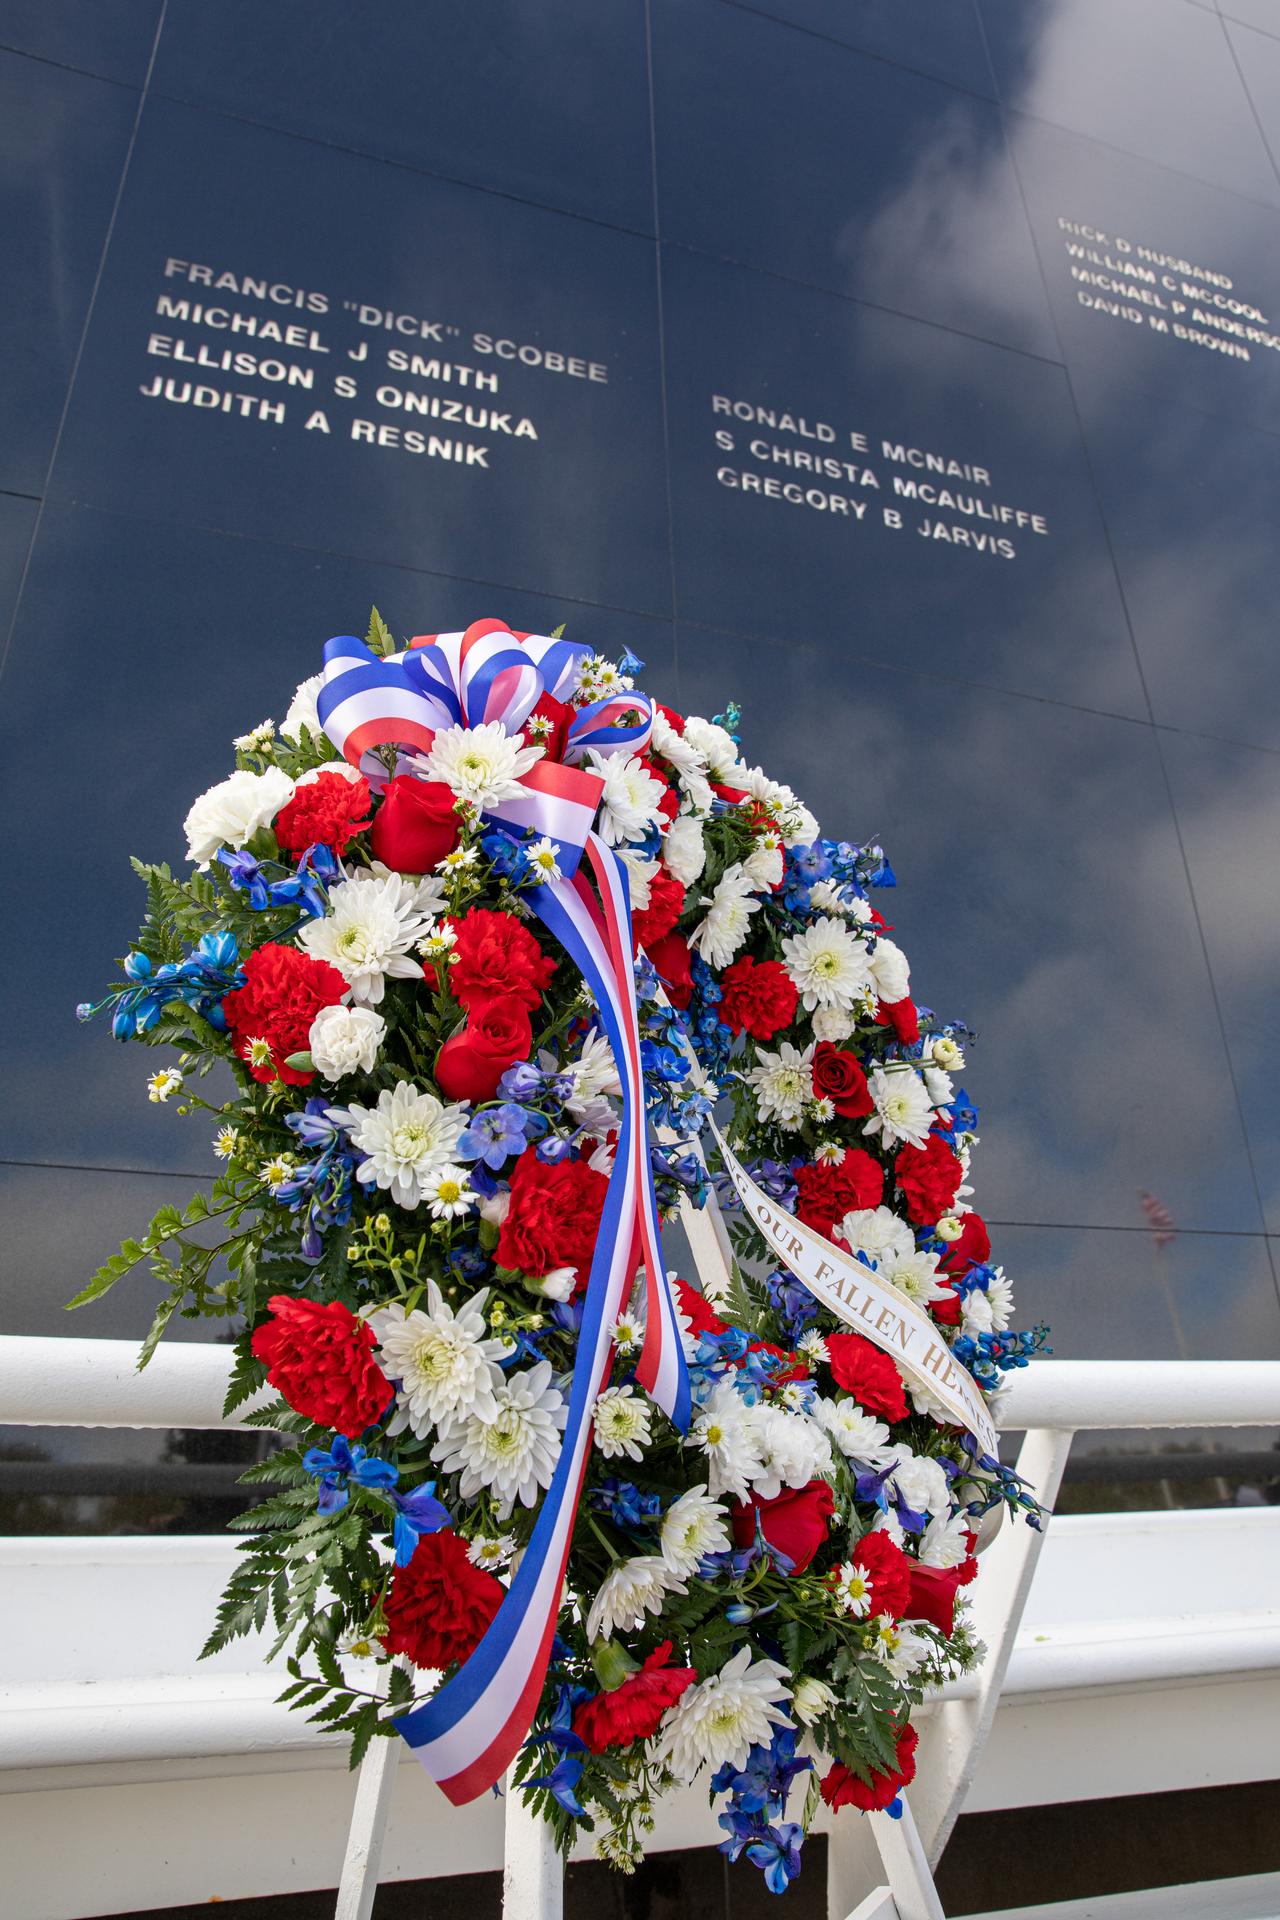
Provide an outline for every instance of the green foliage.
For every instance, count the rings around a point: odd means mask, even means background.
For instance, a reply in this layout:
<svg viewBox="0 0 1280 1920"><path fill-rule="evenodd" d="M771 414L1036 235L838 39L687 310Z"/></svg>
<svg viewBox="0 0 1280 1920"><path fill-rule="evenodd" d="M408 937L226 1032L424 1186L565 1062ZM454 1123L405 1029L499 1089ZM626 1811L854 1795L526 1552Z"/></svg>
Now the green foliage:
<svg viewBox="0 0 1280 1920"><path fill-rule="evenodd" d="M372 607L365 643L371 651L380 657L385 657L398 650L394 636L376 607Z"/></svg>

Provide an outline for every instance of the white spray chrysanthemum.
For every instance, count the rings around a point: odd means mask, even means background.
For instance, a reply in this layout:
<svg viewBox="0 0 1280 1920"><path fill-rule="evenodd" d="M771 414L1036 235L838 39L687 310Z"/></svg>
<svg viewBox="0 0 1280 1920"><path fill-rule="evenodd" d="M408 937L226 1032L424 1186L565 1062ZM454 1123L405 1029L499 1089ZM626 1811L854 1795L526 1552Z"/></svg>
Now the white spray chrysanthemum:
<svg viewBox="0 0 1280 1920"><path fill-rule="evenodd" d="M589 770L602 778L604 783L600 799L599 831L609 845L619 845L641 840L661 819L660 805L667 789L638 756L604 755L593 749L588 751Z"/></svg>
<svg viewBox="0 0 1280 1920"><path fill-rule="evenodd" d="M748 1498L753 1475L760 1471L761 1462L748 1421L748 1410L732 1383L726 1380L718 1384L690 1426L685 1445L704 1454L707 1461L710 1491L714 1495L727 1495L744 1500Z"/></svg>
<svg viewBox="0 0 1280 1920"><path fill-rule="evenodd" d="M869 1088L876 1110L865 1124L864 1131L869 1135L881 1133L886 1144L898 1140L919 1147L925 1146L934 1115L928 1092L915 1068L905 1063L894 1063L887 1067L876 1065L869 1076Z"/></svg>
<svg viewBox="0 0 1280 1920"><path fill-rule="evenodd" d="M728 1551L731 1545L726 1509L721 1503L710 1498L705 1483L689 1489L675 1501L663 1516L660 1531L660 1555L677 1579L688 1579L695 1574L700 1563L710 1554Z"/></svg>
<svg viewBox="0 0 1280 1920"><path fill-rule="evenodd" d="M497 1412L496 1390L503 1380L498 1362L507 1349L504 1340L490 1336L484 1314L489 1289L481 1290L455 1310L445 1299L435 1280L427 1281L426 1306L407 1311L401 1302L380 1308L367 1316L378 1342L378 1362L391 1380L398 1382L396 1412L387 1431L394 1433L407 1428L421 1438L450 1417L475 1413L494 1418Z"/></svg>
<svg viewBox="0 0 1280 1920"><path fill-rule="evenodd" d="M851 934L844 921L824 915L795 934L781 941L784 964L807 1012L827 1006L849 1008L871 981L865 945Z"/></svg>
<svg viewBox="0 0 1280 1920"><path fill-rule="evenodd" d="M691 1781L703 1764L713 1769L725 1764L745 1768L752 1745L770 1745L774 1728L791 1725L784 1703L790 1698L787 1668L770 1659L753 1660L753 1647L745 1644L718 1673L689 1688L663 1718L655 1741L655 1757L667 1764L678 1780Z"/></svg>
<svg viewBox="0 0 1280 1920"><path fill-rule="evenodd" d="M744 1077L755 1092L759 1118L763 1121L775 1120L788 1129L798 1128L814 1093L812 1062L815 1049L812 1043L801 1051L791 1041L783 1041L775 1052L761 1047L757 1050L756 1063Z"/></svg>
<svg viewBox="0 0 1280 1920"><path fill-rule="evenodd" d="M489 721L474 727L454 726L437 731L422 769L427 779L444 783L456 796L481 809L491 808L503 800L519 796L524 791L520 778L545 754L542 746L526 746L518 735L509 734L500 721Z"/></svg>
<svg viewBox="0 0 1280 1920"><path fill-rule="evenodd" d="M687 1591L659 1555L643 1555L619 1562L610 1569L592 1601L586 1624L588 1641L611 1637L616 1628L636 1629L643 1625L646 1614L660 1613L668 1595Z"/></svg>
<svg viewBox="0 0 1280 1920"><path fill-rule="evenodd" d="M399 1205L414 1209L426 1196L429 1177L453 1161L455 1148L469 1118L466 1106L445 1106L437 1097L401 1080L393 1090L383 1089L373 1109L358 1104L328 1110L328 1117L345 1128L355 1148L366 1156L356 1171L359 1181L388 1191Z"/></svg>
<svg viewBox="0 0 1280 1920"><path fill-rule="evenodd" d="M485 1487L491 1492L499 1519L507 1519L517 1501L526 1506L536 1505L539 1491L549 1485L559 1456L560 1438L568 1414L561 1390L553 1384L551 1363L543 1361L525 1372L506 1377L495 1390L496 1412L491 1416L476 1411L456 1415L443 1424L431 1458L447 1472L460 1472L459 1497L470 1501Z"/></svg>
<svg viewBox="0 0 1280 1920"><path fill-rule="evenodd" d="M651 1409L649 1403L637 1394L630 1384L605 1388L596 1399L593 1415L595 1447L606 1458L628 1458L633 1461L640 1461L651 1441Z"/></svg>
<svg viewBox="0 0 1280 1920"><path fill-rule="evenodd" d="M733 960L747 938L751 916L760 910L761 903L754 895L753 883L739 863L726 868L712 895L704 898L701 903L709 910L689 937L689 944L711 967L723 967Z"/></svg>
<svg viewBox="0 0 1280 1920"><path fill-rule="evenodd" d="M326 914L307 923L298 936L298 943L314 957L331 963L349 984L354 1001L373 1008L383 1000L386 978L422 979L423 967L412 955L428 928L429 916L420 909L413 883L396 873L379 876L363 870L330 889Z"/></svg>

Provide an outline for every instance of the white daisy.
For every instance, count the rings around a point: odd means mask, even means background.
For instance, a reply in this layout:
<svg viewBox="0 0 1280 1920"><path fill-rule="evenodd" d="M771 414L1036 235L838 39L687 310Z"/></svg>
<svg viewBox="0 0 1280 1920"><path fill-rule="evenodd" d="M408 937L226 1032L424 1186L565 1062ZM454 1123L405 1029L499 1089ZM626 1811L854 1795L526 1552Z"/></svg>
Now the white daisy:
<svg viewBox="0 0 1280 1920"><path fill-rule="evenodd" d="M213 1139L213 1151L216 1158L222 1161L228 1161L234 1156L238 1148L240 1136L235 1126L227 1125L219 1129Z"/></svg>
<svg viewBox="0 0 1280 1920"><path fill-rule="evenodd" d="M320 1009L309 1029L308 1046L315 1068L326 1081L335 1082L354 1072L371 1073L386 1032L385 1022L380 1014L368 1008L336 1005Z"/></svg>
<svg viewBox="0 0 1280 1920"><path fill-rule="evenodd" d="M292 1178L296 1170L296 1159L290 1152L282 1152L265 1161L261 1167L261 1174L268 1187L273 1191Z"/></svg>
<svg viewBox="0 0 1280 1920"><path fill-rule="evenodd" d="M751 916L760 910L761 902L753 897L754 887L740 864L734 864L725 870L712 895L704 897L700 903L709 910L690 936L689 944L709 966L720 968L731 962L747 938Z"/></svg>
<svg viewBox="0 0 1280 1920"><path fill-rule="evenodd" d="M789 1699L788 1670L777 1662L763 1658L753 1662L753 1647L744 1644L719 1673L691 1686L663 1717L656 1739L655 1758L666 1763L678 1780L690 1781L704 1763L713 1769L727 1763L740 1770L746 1766L752 1745L770 1745L774 1728L790 1725L783 1703Z"/></svg>
<svg viewBox="0 0 1280 1920"><path fill-rule="evenodd" d="M783 878L784 860L781 842L774 834L767 833L758 837L752 850L743 863L743 870L755 890L762 892L772 890Z"/></svg>
<svg viewBox="0 0 1280 1920"><path fill-rule="evenodd" d="M871 1577L863 1568L852 1561L846 1561L837 1568L832 1578L831 1589L836 1605L844 1612L857 1620L870 1617L873 1601L873 1583Z"/></svg>
<svg viewBox="0 0 1280 1920"><path fill-rule="evenodd" d="M608 844L617 845L642 840L648 831L661 821L660 804L666 792L664 784L646 767L638 756L605 755L593 749L588 751L589 770L602 777L604 784L599 805L599 831Z"/></svg>
<svg viewBox="0 0 1280 1920"><path fill-rule="evenodd" d="M165 1103L175 1094L180 1091L184 1083L182 1074L174 1069L165 1068L150 1076L147 1083L150 1101L154 1103Z"/></svg>
<svg viewBox="0 0 1280 1920"><path fill-rule="evenodd" d="M328 1110L329 1117L346 1129L353 1145L367 1156L356 1171L361 1182L388 1191L399 1205L414 1209L426 1195L429 1178L452 1162L456 1145L468 1121L468 1109L461 1105L446 1106L436 1097L401 1079L393 1090L382 1090L373 1108L356 1105Z"/></svg>
<svg viewBox="0 0 1280 1920"><path fill-rule="evenodd" d="M800 1338L796 1345L796 1352L805 1358L811 1366L825 1362L829 1357L829 1352L825 1338L816 1328L809 1328Z"/></svg>
<svg viewBox="0 0 1280 1920"><path fill-rule="evenodd" d="M421 979L424 970L411 954L427 927L427 919L416 903L414 886L397 873L381 877L362 871L330 889L328 911L322 918L309 921L298 936L299 945L315 957L333 965L350 986L354 1002L374 1007L383 1000L386 978Z"/></svg>
<svg viewBox="0 0 1280 1920"><path fill-rule="evenodd" d="M644 1315L633 1310L620 1314L613 1329L613 1340L619 1355L626 1357L642 1349L646 1333L646 1323Z"/></svg>
<svg viewBox="0 0 1280 1920"><path fill-rule="evenodd" d="M684 1584L674 1577L664 1560L659 1555L644 1555L617 1563L605 1577L591 1604L586 1625L588 1641L611 1637L617 1627L633 1629L643 1626L646 1613L660 1614L668 1594L686 1592Z"/></svg>
<svg viewBox="0 0 1280 1920"><path fill-rule="evenodd" d="M597 1396L593 1414L595 1447L606 1458L626 1458L639 1462L651 1441L651 1408L647 1400L637 1394L630 1384L607 1387Z"/></svg>
<svg viewBox="0 0 1280 1920"><path fill-rule="evenodd" d="M934 1116L927 1090L915 1068L905 1063L896 1063L887 1067L876 1065L869 1076L869 1087L876 1110L865 1122L864 1130L867 1135L882 1133L885 1145L899 1139L921 1148L925 1145Z"/></svg>
<svg viewBox="0 0 1280 1920"><path fill-rule="evenodd" d="M714 1495L726 1494L744 1501L749 1495L752 1476L760 1470L761 1463L747 1419L747 1409L731 1381L725 1380L718 1384L691 1425L685 1445L703 1453L707 1459L710 1492Z"/></svg>
<svg viewBox="0 0 1280 1920"><path fill-rule="evenodd" d="M422 1438L447 1419L476 1412L491 1418L497 1414L496 1390L503 1380L498 1361L507 1349L504 1340L490 1337L483 1310L489 1290L480 1291L455 1311L444 1298L434 1280L427 1281L426 1308L408 1310L398 1302L370 1313L367 1317L379 1344L379 1363L388 1377L397 1382L397 1408L387 1431L394 1433L407 1430Z"/></svg>
<svg viewBox="0 0 1280 1920"><path fill-rule="evenodd" d="M703 1484L689 1489L674 1502L663 1517L660 1532L660 1556L676 1578L686 1580L695 1574L699 1565L709 1554L727 1551L732 1546L724 1505L708 1497L707 1486Z"/></svg>
<svg viewBox="0 0 1280 1920"><path fill-rule="evenodd" d="M521 777L545 754L541 745L526 746L519 737L508 733L500 721L489 721L475 727L454 726L437 731L422 768L425 778L445 783L457 796L482 809L489 809L506 799L522 795Z"/></svg>
<svg viewBox="0 0 1280 1920"><path fill-rule="evenodd" d="M813 1044L800 1051L789 1041L784 1041L776 1052L761 1048L757 1050L756 1063L744 1077L755 1091L759 1118L763 1121L775 1120L785 1128L796 1129L802 1122L806 1105L812 1100L814 1091L812 1070Z"/></svg>
<svg viewBox="0 0 1280 1920"><path fill-rule="evenodd" d="M893 1004L908 997L910 989L908 960L901 949L891 940L882 936L877 939L873 950L867 958L867 965L879 999L886 1004Z"/></svg>
<svg viewBox="0 0 1280 1920"><path fill-rule="evenodd" d="M540 883L557 880L562 877L558 861L558 850L554 842L548 837L544 836L526 849L526 866L531 877Z"/></svg>
<svg viewBox="0 0 1280 1920"><path fill-rule="evenodd" d="M896 1680L904 1681L910 1678L929 1655L931 1648L929 1640L910 1626L894 1622L888 1615L881 1615L877 1623L875 1653Z"/></svg>
<svg viewBox="0 0 1280 1920"><path fill-rule="evenodd" d="M865 945L854 937L843 921L823 915L798 933L782 939L782 953L787 972L800 993L803 1006L810 1012L825 1006L849 1007L871 981Z"/></svg>
<svg viewBox="0 0 1280 1920"><path fill-rule="evenodd" d="M706 855L702 822L692 813L681 813L670 823L663 840L663 860L676 879L688 888L699 879L704 869Z"/></svg>
<svg viewBox="0 0 1280 1920"><path fill-rule="evenodd" d="M778 823L785 847L810 846L817 840L819 829L817 819L801 802L789 786L773 780L759 768L746 769L738 767L733 784L745 789L773 814Z"/></svg>
<svg viewBox="0 0 1280 1920"><path fill-rule="evenodd" d="M246 753L261 752L270 744L275 734L275 726L273 720L267 719L245 734L235 738L232 743L237 751Z"/></svg>
<svg viewBox="0 0 1280 1920"><path fill-rule="evenodd" d="M423 1185L432 1218L451 1220L472 1211L477 1205L480 1197L471 1187L469 1172L465 1167L449 1164L430 1174Z"/></svg>
<svg viewBox="0 0 1280 1920"><path fill-rule="evenodd" d="M261 774L240 769L195 799L184 821L189 860L206 867L220 848L241 849L262 828L270 824L292 796L295 782L277 767L267 767Z"/></svg>
<svg viewBox="0 0 1280 1920"><path fill-rule="evenodd" d="M517 1545L516 1537L511 1533L493 1536L477 1536L468 1544L468 1557L472 1564L486 1571L495 1572L509 1563Z"/></svg>
<svg viewBox="0 0 1280 1920"><path fill-rule="evenodd" d="M543 1361L527 1371L505 1377L495 1390L496 1413L490 1418L477 1411L456 1414L443 1424L431 1458L447 1472L460 1472L460 1498L469 1502L485 1487L491 1491L499 1520L508 1518L516 1501L531 1507L537 1503L539 1492L550 1484L560 1452L560 1439L568 1409L560 1389L553 1384L551 1362Z"/></svg>

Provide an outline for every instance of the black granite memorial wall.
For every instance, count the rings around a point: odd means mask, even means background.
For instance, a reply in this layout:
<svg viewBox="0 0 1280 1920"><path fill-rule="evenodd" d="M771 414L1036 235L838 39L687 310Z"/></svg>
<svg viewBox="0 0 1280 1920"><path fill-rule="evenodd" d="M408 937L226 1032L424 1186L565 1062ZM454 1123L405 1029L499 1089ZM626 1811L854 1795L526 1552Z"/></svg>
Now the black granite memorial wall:
<svg viewBox="0 0 1280 1920"><path fill-rule="evenodd" d="M129 851L178 860L186 805L227 769L230 737L283 707L331 632L361 629L372 601L404 635L491 614L640 654L653 689L696 711L742 702L747 751L806 794L828 828L885 841L903 882L892 904L921 995L979 1030L966 1080L983 1108L978 1192L1025 1318L1052 1321L1057 1353L1076 1357L1280 1355L1280 1005L1274 988L1279 921L1280 3L1263 0L819 0L469 0L465 7L387 0L360 10L279 0L0 0L0 208L9 267L0 315L0 628L13 627L1 685L9 906L0 951L7 1068L0 1114L7 1330L129 1337L150 1319L146 1279L70 1319L61 1304L120 1236L211 1167L203 1129L146 1102L146 1061L72 1018L137 924ZM8 1525L205 1526L212 1508L188 1501L191 1442L11 1433L0 1447L0 1507ZM1156 1498L1265 1498L1265 1476L1182 1482L1169 1462ZM1144 1194L1172 1214L1173 1232L1153 1237Z"/></svg>

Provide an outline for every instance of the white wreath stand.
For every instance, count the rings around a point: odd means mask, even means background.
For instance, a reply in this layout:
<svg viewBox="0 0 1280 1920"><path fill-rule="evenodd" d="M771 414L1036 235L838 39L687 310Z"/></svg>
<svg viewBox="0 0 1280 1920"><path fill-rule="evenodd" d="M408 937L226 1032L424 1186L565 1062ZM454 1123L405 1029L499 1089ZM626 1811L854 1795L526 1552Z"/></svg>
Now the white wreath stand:
<svg viewBox="0 0 1280 1920"><path fill-rule="evenodd" d="M932 1874L964 1801L995 1714L1043 1536L1031 1527L1006 1528L976 1587L971 1613L975 1630L988 1648L975 1695L935 1706L919 1751L916 1784L899 1820L882 1813L835 1820L828 1839L828 1907L830 1920L945 1920ZM396 1770L401 1756L399 1740L375 1739L360 1768L334 1920L371 1920ZM504 1849L504 1913L508 1920L562 1920L563 1868L546 1826L526 1809L520 1794L507 1789ZM682 1203L681 1220L704 1292L714 1300L722 1297L732 1258L723 1219L713 1189L703 1211ZM1046 1509L1052 1509L1071 1440L1070 1434L1043 1430L1028 1434L1017 1465Z"/></svg>

